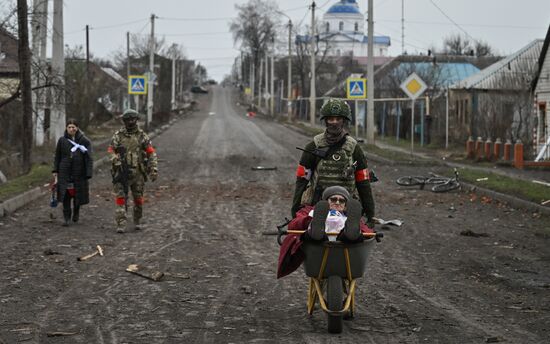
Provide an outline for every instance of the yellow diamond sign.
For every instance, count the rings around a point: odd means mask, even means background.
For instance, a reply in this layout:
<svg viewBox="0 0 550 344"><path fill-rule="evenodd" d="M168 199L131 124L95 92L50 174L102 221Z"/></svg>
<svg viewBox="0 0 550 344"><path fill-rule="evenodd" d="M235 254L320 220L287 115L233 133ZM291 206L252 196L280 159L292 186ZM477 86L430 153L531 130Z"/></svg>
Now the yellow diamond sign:
<svg viewBox="0 0 550 344"><path fill-rule="evenodd" d="M423 80L415 73L412 73L400 86L403 91L413 100L420 96L427 88L427 86Z"/></svg>

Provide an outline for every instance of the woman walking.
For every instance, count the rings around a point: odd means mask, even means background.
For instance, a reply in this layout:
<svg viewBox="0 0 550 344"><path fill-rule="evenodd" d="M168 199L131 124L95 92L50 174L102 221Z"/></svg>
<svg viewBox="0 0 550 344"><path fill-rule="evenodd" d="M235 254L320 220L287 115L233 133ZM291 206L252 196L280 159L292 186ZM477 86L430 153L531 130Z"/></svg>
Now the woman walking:
<svg viewBox="0 0 550 344"><path fill-rule="evenodd" d="M68 119L66 123L66 129L63 137L60 137L57 143L52 174L57 180L57 195L58 199L63 205L63 213L64 219L63 226L68 226L71 220L78 223L80 206L84 205L89 203L89 186L88 179L92 178L93 166L93 162L91 154L91 143L78 128L78 122L74 119Z"/></svg>

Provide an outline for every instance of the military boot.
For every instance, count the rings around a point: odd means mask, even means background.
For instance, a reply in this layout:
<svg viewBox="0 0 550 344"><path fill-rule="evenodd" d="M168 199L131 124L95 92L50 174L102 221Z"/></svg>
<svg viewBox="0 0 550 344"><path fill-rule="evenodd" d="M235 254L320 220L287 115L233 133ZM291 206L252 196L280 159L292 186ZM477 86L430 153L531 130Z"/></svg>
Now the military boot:
<svg viewBox="0 0 550 344"><path fill-rule="evenodd" d="M126 212L124 207L118 207L116 210L115 219L116 217L116 229L117 233L123 233L125 232L126 224Z"/></svg>

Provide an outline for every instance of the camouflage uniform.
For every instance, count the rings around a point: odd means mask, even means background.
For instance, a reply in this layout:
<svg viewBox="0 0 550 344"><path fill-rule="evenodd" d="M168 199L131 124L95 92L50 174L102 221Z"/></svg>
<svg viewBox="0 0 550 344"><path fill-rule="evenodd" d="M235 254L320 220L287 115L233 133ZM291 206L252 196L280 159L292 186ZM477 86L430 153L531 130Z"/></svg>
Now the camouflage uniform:
<svg viewBox="0 0 550 344"><path fill-rule="evenodd" d="M133 211L133 219L136 230L138 229L143 212L144 195L144 185L149 177L152 181L156 180L158 173L157 167L158 163L157 156L154 148L148 135L136 125L132 128L128 128L126 120L137 119L138 113L132 110L128 110L122 115L125 122L125 127L115 132L107 151L111 154L110 158L112 163L111 172L114 178L121 172L123 164L119 152L122 146L125 150L125 162L128 167L128 194L131 190L134 204ZM126 207L127 207L123 183L113 181L114 192L115 194L116 212L115 217L118 232L123 232L126 225Z"/></svg>
<svg viewBox="0 0 550 344"><path fill-rule="evenodd" d="M340 140L331 144L327 140L327 129L323 134L316 135L312 141L306 145L296 172L296 184L291 212L293 217L300 208L305 205L314 205L319 201L324 190L331 186L342 186L351 194L358 197L368 222L372 223L375 212L375 206L370 183L370 175L364 152L355 139L348 135L345 130ZM349 106L342 100L330 99L321 109L321 120L330 117L344 117L344 123L352 121Z"/></svg>

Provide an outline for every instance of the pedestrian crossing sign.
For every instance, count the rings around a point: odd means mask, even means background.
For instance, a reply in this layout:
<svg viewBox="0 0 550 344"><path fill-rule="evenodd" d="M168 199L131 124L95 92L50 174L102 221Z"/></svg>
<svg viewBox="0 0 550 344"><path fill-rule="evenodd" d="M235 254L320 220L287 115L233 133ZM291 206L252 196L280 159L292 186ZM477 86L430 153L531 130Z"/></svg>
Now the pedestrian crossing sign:
<svg viewBox="0 0 550 344"><path fill-rule="evenodd" d="M365 94L367 93L366 80L365 78L348 78L347 81L347 85L346 89L347 93L347 98L350 99L365 99L367 95Z"/></svg>
<svg viewBox="0 0 550 344"><path fill-rule="evenodd" d="M143 75L132 75L128 77L128 93L131 94L138 95L142 95L147 94L147 77Z"/></svg>

